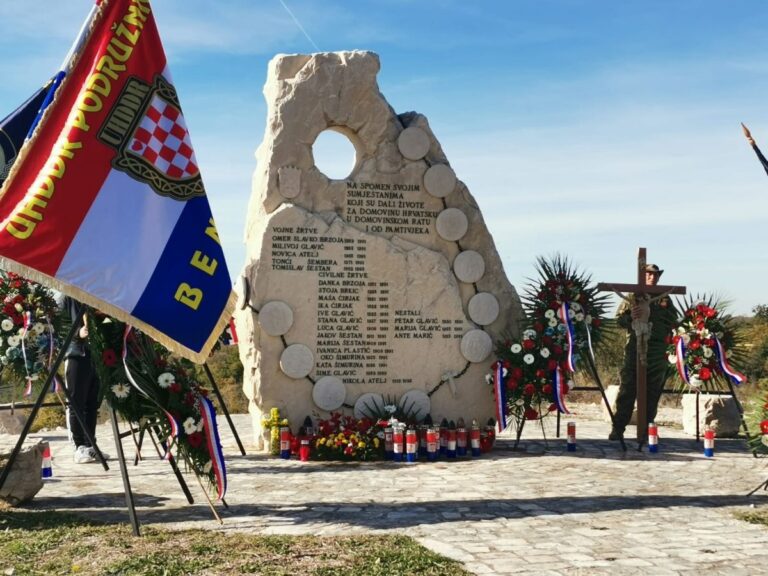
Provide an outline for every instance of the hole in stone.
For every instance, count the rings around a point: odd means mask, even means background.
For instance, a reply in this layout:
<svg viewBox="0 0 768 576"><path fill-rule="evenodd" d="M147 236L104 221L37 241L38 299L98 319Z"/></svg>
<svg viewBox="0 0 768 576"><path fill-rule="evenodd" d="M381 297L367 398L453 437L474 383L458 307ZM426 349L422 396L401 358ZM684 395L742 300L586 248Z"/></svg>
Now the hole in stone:
<svg viewBox="0 0 768 576"><path fill-rule="evenodd" d="M329 128L319 134L312 147L312 151L315 167L330 179L339 180L348 178L354 170L356 162L356 147L348 134L338 128Z"/></svg>

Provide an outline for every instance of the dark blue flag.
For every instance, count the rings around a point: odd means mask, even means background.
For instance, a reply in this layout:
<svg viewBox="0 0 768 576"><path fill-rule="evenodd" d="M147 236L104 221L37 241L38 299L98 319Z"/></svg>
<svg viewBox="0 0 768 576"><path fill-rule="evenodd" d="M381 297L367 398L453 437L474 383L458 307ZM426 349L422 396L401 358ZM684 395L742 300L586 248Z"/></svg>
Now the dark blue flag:
<svg viewBox="0 0 768 576"><path fill-rule="evenodd" d="M20 149L26 138L30 129L35 122L45 100L50 87L50 82L33 94L30 98L0 122L0 187L7 177Z"/></svg>

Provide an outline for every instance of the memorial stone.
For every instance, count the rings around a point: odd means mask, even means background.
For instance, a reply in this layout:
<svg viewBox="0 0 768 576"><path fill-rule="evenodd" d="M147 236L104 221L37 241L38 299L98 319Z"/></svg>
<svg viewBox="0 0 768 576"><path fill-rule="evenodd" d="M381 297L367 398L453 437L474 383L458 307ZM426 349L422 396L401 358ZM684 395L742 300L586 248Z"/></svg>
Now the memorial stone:
<svg viewBox="0 0 768 576"><path fill-rule="evenodd" d="M247 258L239 288L243 305L235 315L245 373L244 390L249 398L259 444L264 441L260 421L274 406L297 427L307 415L326 418L333 409L364 416L368 406L383 409L386 401L412 407L425 417L486 421L494 413L492 392L484 377L493 361L493 343L507 335L516 336L522 313L518 295L507 279L498 254L473 195L456 176L424 116L414 113L396 114L379 91L376 78L380 65L376 53L356 51L307 55L280 55L271 61L264 91L268 107L267 132L257 152L257 164L246 229ZM356 155L351 173L343 180L330 179L315 165L312 144L327 129L349 137Z"/></svg>

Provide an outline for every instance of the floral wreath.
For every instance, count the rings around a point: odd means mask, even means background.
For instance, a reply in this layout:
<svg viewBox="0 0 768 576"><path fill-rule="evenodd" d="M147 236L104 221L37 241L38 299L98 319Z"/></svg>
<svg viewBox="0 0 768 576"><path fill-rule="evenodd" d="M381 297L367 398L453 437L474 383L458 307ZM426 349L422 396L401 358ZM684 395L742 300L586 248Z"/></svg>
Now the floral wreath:
<svg viewBox="0 0 768 576"><path fill-rule="evenodd" d="M523 420L540 418L554 410L568 414L565 399L578 364L588 356L588 366L593 367L593 351L604 339L609 295L601 294L591 282L591 276L576 269L565 256L555 255L549 259L537 257L536 269L540 278L531 280L524 293L523 302L526 315L526 325L520 340L507 340L497 345L497 361L492 367L494 372L486 377L494 389L499 430L505 429L507 416L511 416L518 424Z"/></svg>
<svg viewBox="0 0 768 576"><path fill-rule="evenodd" d="M667 338L667 354L669 363L676 367L677 375L682 383L694 390L720 390L729 386L731 382L738 385L746 381L746 377L738 368L743 362L742 344L732 317L724 312L725 305L712 296L697 297L684 303L682 317Z"/></svg>
<svg viewBox="0 0 768 576"><path fill-rule="evenodd" d="M144 424L160 431L159 435L169 451L175 446L177 453L198 476L206 478L216 489L219 498L223 498L226 488L226 472L212 403L207 397L209 392L198 383L193 363L174 357L163 347L142 333L127 329L125 324L98 313L88 316L90 340L95 365L105 397L110 406L128 422Z"/></svg>
<svg viewBox="0 0 768 576"><path fill-rule="evenodd" d="M26 382L24 396L32 395L33 383L45 379L49 372L59 343L58 336L62 327L62 318L53 293L50 289L10 272L0 271L0 302L2 302L2 312L0 316L0 361L3 371L8 370L15 376Z"/></svg>

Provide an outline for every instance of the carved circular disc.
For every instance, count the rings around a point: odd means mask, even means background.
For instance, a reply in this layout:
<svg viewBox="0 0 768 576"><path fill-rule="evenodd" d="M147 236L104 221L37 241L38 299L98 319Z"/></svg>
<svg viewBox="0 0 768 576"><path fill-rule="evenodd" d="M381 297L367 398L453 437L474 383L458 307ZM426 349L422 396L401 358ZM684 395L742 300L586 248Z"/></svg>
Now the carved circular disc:
<svg viewBox="0 0 768 576"><path fill-rule="evenodd" d="M312 395L314 403L321 409L326 411L330 411L338 409L343 405L346 395L346 388L342 380L333 376L325 376L317 381L313 388Z"/></svg>
<svg viewBox="0 0 768 576"><path fill-rule="evenodd" d="M424 175L424 184L425 188L430 195L439 198L443 198L449 195L455 188L457 179L454 171L448 164L436 164L429 168Z"/></svg>
<svg viewBox="0 0 768 576"><path fill-rule="evenodd" d="M295 379L300 379L305 377L310 374L314 366L314 357L312 351L306 346L302 344L292 344L285 349L281 355L280 362L280 369L289 377Z"/></svg>
<svg viewBox="0 0 768 576"><path fill-rule="evenodd" d="M468 303L468 312L471 319L477 324L484 326L491 324L498 318L499 312L499 302L493 294L486 292L480 292L473 296Z"/></svg>
<svg viewBox="0 0 768 576"><path fill-rule="evenodd" d="M356 419L369 418L375 418L382 414L384 405L384 401L382 395L374 393L365 393L360 396L355 403L354 410L354 415Z"/></svg>
<svg viewBox="0 0 768 576"><path fill-rule="evenodd" d="M293 324L293 313L291 308L285 302L279 301L271 301L264 305L259 312L259 323L262 329L268 334L272 336L280 336L286 334Z"/></svg>
<svg viewBox="0 0 768 576"><path fill-rule="evenodd" d="M472 283L479 281L483 276L485 272L485 264L483 256L474 250L467 250L459 253L454 260L453 265L454 274L461 282Z"/></svg>
<svg viewBox="0 0 768 576"><path fill-rule="evenodd" d="M237 290L237 302L236 307L240 310L244 310L247 306L249 301L250 295L250 288L248 280L245 276L241 275L238 279Z"/></svg>
<svg viewBox="0 0 768 576"><path fill-rule="evenodd" d="M417 420L423 419L431 410L431 402L429 396L421 390L410 390L401 396L398 404L401 409L411 415Z"/></svg>
<svg viewBox="0 0 768 576"><path fill-rule="evenodd" d="M460 347L462 354L468 362L478 363L484 361L491 353L493 349L493 343L491 337L485 331L478 329L467 332L462 338Z"/></svg>
<svg viewBox="0 0 768 576"><path fill-rule="evenodd" d="M440 237L448 241L456 241L462 238L466 233L468 229L468 221L467 217L462 211L457 208L447 208L440 213L436 220L436 228Z"/></svg>
<svg viewBox="0 0 768 576"><path fill-rule="evenodd" d="M402 155L409 160L420 160L428 153L430 146L430 139L426 132L417 127L409 127L402 131L397 140L398 147Z"/></svg>

